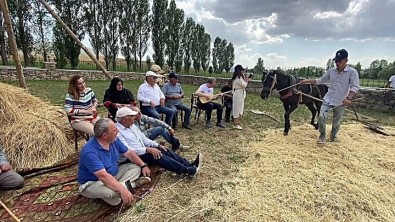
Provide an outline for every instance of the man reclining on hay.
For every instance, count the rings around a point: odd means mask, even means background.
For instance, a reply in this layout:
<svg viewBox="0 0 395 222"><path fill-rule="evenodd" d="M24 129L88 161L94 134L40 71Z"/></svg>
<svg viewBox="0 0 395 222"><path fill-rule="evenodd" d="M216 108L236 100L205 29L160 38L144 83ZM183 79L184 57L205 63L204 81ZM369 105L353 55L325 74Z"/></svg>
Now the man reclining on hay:
<svg viewBox="0 0 395 222"><path fill-rule="evenodd" d="M99 198L112 205L118 205L122 200L124 204L129 204L134 199L128 187L134 188L150 182L150 171L146 164L132 151L127 148L122 142L117 139L118 130L112 120L105 118L97 121L94 127L94 133L95 137L85 144L80 153L78 169L78 175L79 191L81 195L90 198ZM121 155L130 160L133 163L128 163L118 166L118 160ZM144 177L138 177L142 173Z"/></svg>
<svg viewBox="0 0 395 222"><path fill-rule="evenodd" d="M145 136L134 123L138 112L134 111L126 107L118 109L116 116L117 120L116 126L119 131L118 137L122 143L135 152L143 161L149 165L158 165L163 168L180 175L184 173L192 177L196 175L201 167L202 161L202 156L199 152L194 162L191 163L166 147L161 145ZM119 160L124 162L124 157Z"/></svg>
<svg viewBox="0 0 395 222"><path fill-rule="evenodd" d="M137 112L138 113L135 117L135 124L140 130L143 134L151 140L154 140L161 136L169 143L173 146L171 146L172 150L176 150L180 148L184 148L184 147L174 135L175 133L174 129L172 128L167 124L163 121L145 115L141 113L140 109L137 107L131 107L132 110ZM148 128L148 125L152 126L152 128Z"/></svg>
<svg viewBox="0 0 395 222"><path fill-rule="evenodd" d="M22 188L24 184L24 180L23 177L14 171L9 163L6 155L4 151L2 146L0 144L0 190L7 190L18 189Z"/></svg>

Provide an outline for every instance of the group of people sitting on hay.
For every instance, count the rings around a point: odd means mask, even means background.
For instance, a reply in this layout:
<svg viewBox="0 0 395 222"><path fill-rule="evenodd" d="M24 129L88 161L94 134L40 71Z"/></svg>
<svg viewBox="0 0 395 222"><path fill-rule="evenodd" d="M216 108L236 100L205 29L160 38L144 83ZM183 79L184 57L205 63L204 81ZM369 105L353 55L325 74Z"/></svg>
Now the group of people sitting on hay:
<svg viewBox="0 0 395 222"><path fill-rule="evenodd" d="M172 72L168 75L169 82L164 83L162 78L164 72L160 66L154 64L145 75L145 82L139 86L136 99L131 91L123 87L123 82L118 76L112 79L109 87L105 92L103 102L108 111L108 118L100 118L97 110L98 102L94 92L91 88L86 87L84 79L80 76L74 76L70 79L68 91L65 101L65 109L68 115L71 125L74 129L91 135L91 139L86 143L80 152L78 174L79 191L81 195L90 198L99 198L112 205L117 205L122 202L128 204L133 200L132 189L151 182L149 166L156 165L179 175L184 174L194 178L202 167L203 159L202 153L198 153L196 157L192 162L178 155L175 151L184 147L175 136L175 131L177 127L178 112L183 112L182 128L192 130L190 123L191 107L183 104L184 92L181 86L177 81L179 76ZM236 66L232 87L230 83L221 90L225 93L214 95L215 78L210 77L194 94L197 99L196 107L206 111L206 127L211 128L211 114L213 109L217 110L217 127L226 128L222 121L222 104L212 101L225 94L226 121L230 121L231 109L235 129L242 129L238 121L239 117L243 112L245 91L248 81L243 66ZM169 146L155 141L160 135L169 143ZM165 121L160 120L161 114L165 116ZM158 83L160 78L163 84Z"/></svg>

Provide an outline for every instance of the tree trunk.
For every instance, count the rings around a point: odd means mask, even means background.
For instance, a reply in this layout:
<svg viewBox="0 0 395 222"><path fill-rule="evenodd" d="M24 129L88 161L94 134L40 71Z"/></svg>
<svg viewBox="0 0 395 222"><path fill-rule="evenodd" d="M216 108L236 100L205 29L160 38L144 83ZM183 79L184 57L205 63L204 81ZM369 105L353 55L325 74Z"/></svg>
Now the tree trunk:
<svg viewBox="0 0 395 222"><path fill-rule="evenodd" d="M1 9L3 12L4 21L7 30L9 43L16 66L16 70L19 80L20 86L24 88L26 88L26 84L22 69L21 62L18 56L17 46L16 43L14 34L10 17L7 2L6 0L0 0L0 5Z"/></svg>
<svg viewBox="0 0 395 222"><path fill-rule="evenodd" d="M22 49L24 61L25 68L26 67L30 65L29 56L28 50L27 33L25 33L25 29L22 11L18 8L17 11L18 22L18 26L20 38L20 46ZM18 3L17 7L20 7L18 2L17 5Z"/></svg>
<svg viewBox="0 0 395 222"><path fill-rule="evenodd" d="M44 62L48 62L48 57L45 43L45 39L43 25L43 20L41 16L39 19L39 29L41 37L42 50L43 54L43 58Z"/></svg>
<svg viewBox="0 0 395 222"><path fill-rule="evenodd" d="M90 51L87 48L78 38L70 29L52 9L50 5L44 0L37 0L40 1L47 10L47 11L51 13L51 14L57 21L61 26L70 36L86 53L102 71L105 76L109 79L112 79L112 77L108 72L95 57L95 55ZM0 1L4 1L6 0L2 0Z"/></svg>
<svg viewBox="0 0 395 222"><path fill-rule="evenodd" d="M0 31L0 48L1 46L0 52L3 66L4 65L8 65L8 60L6 52L6 47L5 30L3 26L2 27L3 23L2 20L3 16L1 14Z"/></svg>

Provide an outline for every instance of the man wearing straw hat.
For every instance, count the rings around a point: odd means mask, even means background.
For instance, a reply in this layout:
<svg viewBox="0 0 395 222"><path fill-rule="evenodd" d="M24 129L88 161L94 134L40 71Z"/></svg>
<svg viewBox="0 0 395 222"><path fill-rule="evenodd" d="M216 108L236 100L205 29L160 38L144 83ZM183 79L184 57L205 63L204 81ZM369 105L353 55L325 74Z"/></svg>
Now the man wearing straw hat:
<svg viewBox="0 0 395 222"><path fill-rule="evenodd" d="M130 188L134 188L150 182L150 171L146 164L132 151L127 148L122 142L117 139L118 130L112 120L108 118L104 118L97 121L94 127L94 133L95 137L85 144L80 153L78 169L78 175L79 191L81 195L90 198L100 198L109 204L114 206L120 204L122 200L124 204L130 204L133 198ZM133 163L128 163L118 166L118 160L121 155L130 160ZM139 178L140 173L144 176Z"/></svg>
<svg viewBox="0 0 395 222"><path fill-rule="evenodd" d="M151 70L146 73L146 82L139 86L137 95L137 99L141 102L141 109L142 113L148 116L158 119L160 117L159 113L162 113L166 115L165 122L169 125L171 125L172 120L176 112L172 109L165 106L165 97L159 86L156 84L157 74Z"/></svg>
<svg viewBox="0 0 395 222"><path fill-rule="evenodd" d="M0 190L6 190L19 189L23 187L24 183L24 181L23 177L14 171L9 163L6 155L3 150L2 146L0 144Z"/></svg>

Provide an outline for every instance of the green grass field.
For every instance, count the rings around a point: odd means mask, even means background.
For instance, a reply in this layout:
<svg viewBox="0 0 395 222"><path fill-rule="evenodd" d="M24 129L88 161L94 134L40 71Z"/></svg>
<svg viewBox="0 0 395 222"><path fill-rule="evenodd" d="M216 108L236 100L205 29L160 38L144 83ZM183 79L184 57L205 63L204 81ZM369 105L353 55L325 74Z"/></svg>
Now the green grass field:
<svg viewBox="0 0 395 222"><path fill-rule="evenodd" d="M260 98L258 94L254 93L248 93L246 100L246 114L244 117L243 124L253 129L264 129L269 128L282 127L283 123L283 107L281 102L278 98L272 97L265 101ZM68 84L67 81L27 81L28 89L32 94L50 102L55 105L63 105ZM381 112L372 110L358 109L357 112L370 116L378 120L379 123L385 125L395 125L394 121L388 121L394 115L389 112ZM302 104L298 109L293 112L291 116L291 121L295 124L301 124L310 122L311 115L310 111ZM100 103L102 103L105 90L109 87L109 81L87 81L87 86L93 89ZM183 102L190 105L190 95L199 87L195 85L188 85L182 84L186 97ZM137 95L137 90L141 82L135 81L124 81L124 87L131 90L136 98ZM265 112L281 121L281 125L276 122L265 117L252 114L249 110L259 110ZM104 115L106 112L105 107L101 107L100 110ZM18 85L18 82L6 82L13 85ZM220 89L216 89L217 93Z"/></svg>

